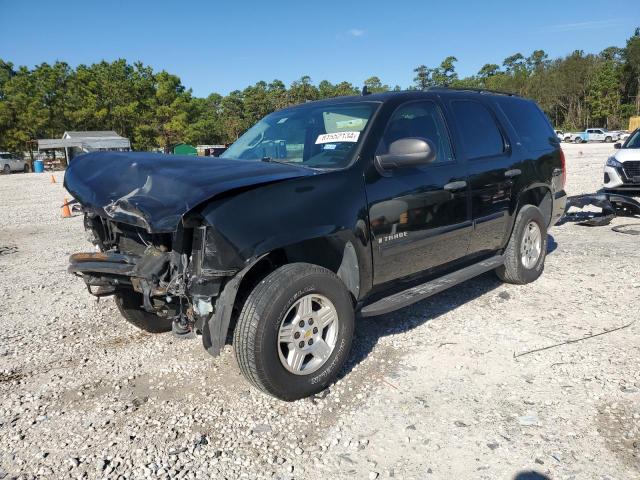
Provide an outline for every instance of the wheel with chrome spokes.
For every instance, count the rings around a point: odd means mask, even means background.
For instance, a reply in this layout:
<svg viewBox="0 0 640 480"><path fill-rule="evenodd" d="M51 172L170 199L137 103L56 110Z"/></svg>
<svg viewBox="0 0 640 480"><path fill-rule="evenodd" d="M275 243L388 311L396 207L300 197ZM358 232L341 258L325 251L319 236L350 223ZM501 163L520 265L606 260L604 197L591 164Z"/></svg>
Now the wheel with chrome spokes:
<svg viewBox="0 0 640 480"><path fill-rule="evenodd" d="M252 384L265 392L284 400L295 400L321 391L335 379L348 356L354 329L354 310L352 298L342 281L331 271L317 265L295 263L282 266L270 274L254 288L247 298L238 319L234 334L234 348L240 369Z"/></svg>
<svg viewBox="0 0 640 480"><path fill-rule="evenodd" d="M542 241L540 228L536 222L532 221L525 226L523 237L521 244L521 260L524 267L531 270L536 264L540 257L541 253Z"/></svg>
<svg viewBox="0 0 640 480"><path fill-rule="evenodd" d="M278 338L279 346L279 356L283 366L290 372L297 375L303 375L312 373L319 369L328 359L335 349L339 327L339 319L335 308L332 302L324 296L317 294L310 294L302 297L293 305L285 315L280 326Z"/></svg>

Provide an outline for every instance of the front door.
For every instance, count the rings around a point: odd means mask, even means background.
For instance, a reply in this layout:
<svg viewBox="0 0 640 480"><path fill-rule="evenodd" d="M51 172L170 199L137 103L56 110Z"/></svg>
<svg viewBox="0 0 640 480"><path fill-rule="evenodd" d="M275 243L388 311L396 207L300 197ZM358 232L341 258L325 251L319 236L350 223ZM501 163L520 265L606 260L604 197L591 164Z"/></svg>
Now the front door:
<svg viewBox="0 0 640 480"><path fill-rule="evenodd" d="M402 167L389 172L380 172L373 164L367 178L366 187L373 249L374 285L379 285L389 281L429 270L465 256L467 252L472 224L468 199L469 193L465 168L455 157L447 127L440 106L434 101L410 101L399 106L390 119L376 153L381 154L387 153L390 143L403 138L422 138L431 140L436 148L436 158L431 164L414 167Z"/></svg>

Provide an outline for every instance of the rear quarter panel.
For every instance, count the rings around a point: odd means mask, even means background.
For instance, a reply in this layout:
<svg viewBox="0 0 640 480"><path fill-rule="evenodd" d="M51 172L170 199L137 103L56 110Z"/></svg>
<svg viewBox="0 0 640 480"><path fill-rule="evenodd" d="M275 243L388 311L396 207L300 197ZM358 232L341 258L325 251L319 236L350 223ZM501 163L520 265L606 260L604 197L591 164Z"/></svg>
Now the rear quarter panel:
<svg viewBox="0 0 640 480"><path fill-rule="evenodd" d="M508 99L501 99L495 102L495 107L507 133L514 155L518 160L518 167L523 173L514 179L512 200L510 210L510 220L504 233L503 243L504 247L508 243L517 213L532 190L547 191L553 200L555 193L562 189L562 182L559 173L562 165L561 154L561 144L550 122L542 110L531 100L516 97ZM511 122L499 104L504 101L525 102L534 105L546 124L548 136L544 140L533 142L525 142L521 133Z"/></svg>

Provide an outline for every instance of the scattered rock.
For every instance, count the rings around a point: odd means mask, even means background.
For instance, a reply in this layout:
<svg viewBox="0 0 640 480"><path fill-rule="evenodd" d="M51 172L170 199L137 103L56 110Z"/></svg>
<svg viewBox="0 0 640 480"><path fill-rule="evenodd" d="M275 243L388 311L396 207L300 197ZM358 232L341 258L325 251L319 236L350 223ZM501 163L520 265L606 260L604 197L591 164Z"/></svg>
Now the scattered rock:
<svg viewBox="0 0 640 480"><path fill-rule="evenodd" d="M539 423L539 419L537 415L535 414L530 414L518 417L518 423L522 426L531 426L536 425Z"/></svg>

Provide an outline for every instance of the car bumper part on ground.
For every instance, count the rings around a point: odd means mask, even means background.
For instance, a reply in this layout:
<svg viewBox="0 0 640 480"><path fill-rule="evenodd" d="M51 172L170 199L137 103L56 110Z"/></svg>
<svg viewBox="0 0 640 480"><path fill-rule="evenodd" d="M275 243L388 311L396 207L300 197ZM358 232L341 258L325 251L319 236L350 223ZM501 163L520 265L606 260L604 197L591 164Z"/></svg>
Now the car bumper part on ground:
<svg viewBox="0 0 640 480"><path fill-rule="evenodd" d="M573 196L568 198L566 206L566 212L561 221L562 223L569 222L575 222L581 225L592 226L599 226L608 225L617 215L624 216L640 216L640 202L629 196L601 191L595 194ZM571 211L572 208L579 209L583 209L586 207L593 207L600 208L601 212L596 212L592 210Z"/></svg>

